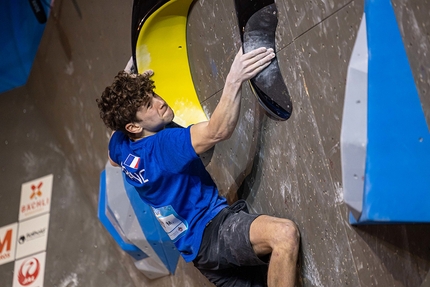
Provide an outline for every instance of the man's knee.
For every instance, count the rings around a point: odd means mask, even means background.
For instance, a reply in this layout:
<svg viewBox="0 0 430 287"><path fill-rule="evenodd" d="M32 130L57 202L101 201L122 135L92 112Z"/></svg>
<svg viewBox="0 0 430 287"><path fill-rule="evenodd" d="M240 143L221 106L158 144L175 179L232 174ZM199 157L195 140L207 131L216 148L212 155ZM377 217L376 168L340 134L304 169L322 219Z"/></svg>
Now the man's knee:
<svg viewBox="0 0 430 287"><path fill-rule="evenodd" d="M296 224L290 220L287 219L262 215L255 220L251 226L250 239L256 254L261 255L272 253L275 249L282 253L297 254L300 239L300 235Z"/></svg>
<svg viewBox="0 0 430 287"><path fill-rule="evenodd" d="M278 234L279 235L274 238L276 238L275 242L275 246L287 248L294 252L298 250L300 239L300 233L297 226L293 221L286 219L282 219L276 223L277 227L276 228Z"/></svg>

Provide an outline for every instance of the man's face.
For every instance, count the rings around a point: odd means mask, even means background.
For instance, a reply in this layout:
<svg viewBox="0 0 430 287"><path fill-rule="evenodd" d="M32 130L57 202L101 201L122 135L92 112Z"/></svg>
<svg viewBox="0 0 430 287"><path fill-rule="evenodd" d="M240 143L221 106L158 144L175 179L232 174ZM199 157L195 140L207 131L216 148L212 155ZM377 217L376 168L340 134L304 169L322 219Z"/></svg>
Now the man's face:
<svg viewBox="0 0 430 287"><path fill-rule="evenodd" d="M162 98L157 95L158 94L153 93L148 104L140 108L137 113L137 119L140 120L139 125L146 131L152 133L157 132L163 129L167 124L171 123L174 117L174 112Z"/></svg>

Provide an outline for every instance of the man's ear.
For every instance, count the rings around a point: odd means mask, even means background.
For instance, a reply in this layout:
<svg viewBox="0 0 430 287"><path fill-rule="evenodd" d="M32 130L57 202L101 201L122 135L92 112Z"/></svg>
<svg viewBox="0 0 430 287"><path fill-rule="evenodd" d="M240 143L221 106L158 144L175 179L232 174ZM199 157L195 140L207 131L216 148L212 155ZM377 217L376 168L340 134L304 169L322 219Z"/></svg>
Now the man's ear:
<svg viewBox="0 0 430 287"><path fill-rule="evenodd" d="M136 134L141 133L143 130L143 128L139 125L135 123L128 123L125 127L125 128L129 133Z"/></svg>

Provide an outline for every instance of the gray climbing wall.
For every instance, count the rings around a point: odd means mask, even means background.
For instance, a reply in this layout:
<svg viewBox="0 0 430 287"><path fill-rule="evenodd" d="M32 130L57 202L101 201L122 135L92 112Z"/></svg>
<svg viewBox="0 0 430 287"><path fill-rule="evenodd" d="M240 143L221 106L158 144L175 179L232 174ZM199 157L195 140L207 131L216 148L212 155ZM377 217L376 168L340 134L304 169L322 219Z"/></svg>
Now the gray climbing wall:
<svg viewBox="0 0 430 287"><path fill-rule="evenodd" d="M291 118L285 122L270 120L260 108L247 83L242 87L243 102L239 124L232 138L215 148L208 168L223 193L232 201L237 198L236 189L244 183L242 196L247 199L252 211L290 218L298 224L302 234L297 286L422 286L430 268L430 225L390 225L353 227L348 224L347 210L342 200L342 189L339 141L347 66L363 11L363 1L331 0L304 1L300 0L276 1L279 13L279 24L277 32L277 54L281 70L292 97L294 108ZM71 287L76 286L212 286L190 265L180 261L176 275L150 280L136 271L130 258L119 249L96 218L99 175L106 161L108 133L99 118L95 100L119 70L123 69L130 56L130 30L132 1L109 0L67 1L55 0L53 11L55 17L49 19L28 84L22 88L0 95L2 180L3 186L0 196L0 226L16 222L20 185L24 182L51 173L55 174L47 252L45 286ZM194 3L188 21L188 43L191 71L199 97L206 112L211 114L221 94L224 80L240 44L233 0L199 0ZM430 58L428 54L430 43L429 1L399 0L393 2L419 92L428 121L429 115ZM0 286L12 286L13 263L0 265Z"/></svg>
<svg viewBox="0 0 430 287"><path fill-rule="evenodd" d="M300 256L299 285L308 286L421 286L430 268L430 225L411 225L352 227L348 223L348 214L342 199L342 187L339 143L347 67L363 11L363 1L320 1L275 1L279 12L279 22L277 32L277 55L282 74L291 94L294 108L291 118L285 122L277 122L266 117L246 84L243 89L243 106L238 128L230 141L220 144L215 148L212 160L208 167L222 189L222 193L232 199L236 197L235 191L243 181L245 188L242 195L250 203L252 211L290 218L297 223L302 235ZM222 91L222 86L233 58L240 45L232 1L198 1L189 18L189 35L192 70L200 99L208 113L212 112ZM429 2L405 1L392 1L407 47L407 51L428 122L429 107L428 102L430 59L427 53L430 42Z"/></svg>

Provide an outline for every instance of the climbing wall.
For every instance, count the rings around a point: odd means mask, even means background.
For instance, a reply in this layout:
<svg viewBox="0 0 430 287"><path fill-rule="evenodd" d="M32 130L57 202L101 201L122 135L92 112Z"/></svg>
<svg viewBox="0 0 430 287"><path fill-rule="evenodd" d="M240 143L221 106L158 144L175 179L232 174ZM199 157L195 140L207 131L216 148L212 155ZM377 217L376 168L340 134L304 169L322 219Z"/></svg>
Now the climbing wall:
<svg viewBox="0 0 430 287"><path fill-rule="evenodd" d="M297 286L423 286L430 281L430 225L379 225L354 227L349 224L348 211L342 199L340 136L347 67L363 12L364 1L352 0L276 1L279 22L276 34L276 51L282 75L291 95L293 110L291 118L286 121L271 120L259 105L248 84L243 84L241 117L236 130L231 139L216 146L212 154L206 155L207 167L220 188L220 192L233 201L239 197L246 198L252 211L289 218L296 222L301 232L301 240ZM12 207L19 204L19 188L21 183L49 173L54 174L49 235L46 249L45 286L71 287L76 286L212 286L190 265L180 261L175 275L151 280L137 271L128 255L121 251L97 219L99 176L105 165L109 133L99 118L95 100L119 70L123 69L131 55L130 36L132 1L109 0L66 1L56 0L52 9L54 17L50 17L26 87L3 94L1 103L3 146L0 156L3 160L2 177L4 183L0 198L0 220L2 226L15 222L17 215ZM198 0L193 4L188 21L188 47L192 77L201 103L209 117L212 113L222 92L223 84L233 59L241 44L233 0ZM393 4L425 114L429 124L430 58L428 54L430 28L429 1L395 0ZM13 263L0 265L1 286L12 286Z"/></svg>
<svg viewBox="0 0 430 287"><path fill-rule="evenodd" d="M285 123L268 118L258 104L248 85L243 86L243 106L238 128L230 141L217 145L208 167L225 195L232 199L237 197L236 190L243 182L243 189L238 196L247 200L253 211L289 218L298 224L302 238L301 242L299 282L305 286L420 286L430 268L430 253L428 248L429 226L392 225L353 227L348 223L348 212L342 200L342 188L340 148L340 135L347 68L364 8L364 1L276 1L279 21L276 37L277 55L282 74L290 92L293 104L293 115ZM189 36L192 69L198 93L206 111L211 114L222 92L222 86L235 53L241 45L235 20L233 1L215 2L199 1L193 9L189 19ZM426 4L413 5L408 1L392 1L405 40L409 57L424 109L428 119L428 76L430 60L426 55L429 42L428 10Z"/></svg>

